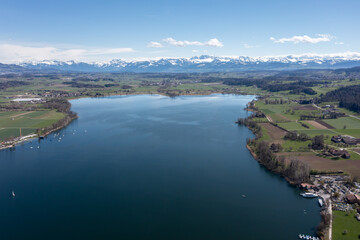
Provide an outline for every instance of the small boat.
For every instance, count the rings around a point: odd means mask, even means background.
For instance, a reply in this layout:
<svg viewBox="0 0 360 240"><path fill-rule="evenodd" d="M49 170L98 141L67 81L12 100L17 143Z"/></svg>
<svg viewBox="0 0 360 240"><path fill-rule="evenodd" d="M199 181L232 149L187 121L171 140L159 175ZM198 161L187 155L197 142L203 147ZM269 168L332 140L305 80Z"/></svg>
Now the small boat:
<svg viewBox="0 0 360 240"><path fill-rule="evenodd" d="M305 198L313 198L318 197L318 195L314 193L309 193L305 192L307 193L301 193L300 195Z"/></svg>
<svg viewBox="0 0 360 240"><path fill-rule="evenodd" d="M11 195L14 199L15 195L15 194L13 190L12 189Z"/></svg>
<svg viewBox="0 0 360 240"><path fill-rule="evenodd" d="M299 239L312 240L320 240L320 238L311 236L310 235L300 234L298 235Z"/></svg>
<svg viewBox="0 0 360 240"><path fill-rule="evenodd" d="M319 197L318 202L320 206L321 207L322 207L324 203L322 199L320 198Z"/></svg>

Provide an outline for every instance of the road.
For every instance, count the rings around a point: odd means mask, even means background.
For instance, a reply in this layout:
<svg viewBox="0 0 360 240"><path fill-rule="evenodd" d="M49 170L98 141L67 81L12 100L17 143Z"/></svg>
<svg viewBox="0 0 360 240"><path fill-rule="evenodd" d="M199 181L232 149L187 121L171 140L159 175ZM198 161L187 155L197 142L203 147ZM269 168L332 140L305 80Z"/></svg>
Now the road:
<svg viewBox="0 0 360 240"><path fill-rule="evenodd" d="M349 116L357 119L360 120L360 118L356 116L352 115L349 115Z"/></svg>
<svg viewBox="0 0 360 240"><path fill-rule="evenodd" d="M332 208L331 199L329 202L328 211L330 215L329 231L329 235L327 236L329 236L329 240L332 240L332 217L333 219L332 212Z"/></svg>
<svg viewBox="0 0 360 240"><path fill-rule="evenodd" d="M319 196L323 199L326 209L327 212L329 213L330 217L329 229L327 230L329 230L328 235L328 240L332 240L332 205L330 197L332 197L328 194L319 194Z"/></svg>
<svg viewBox="0 0 360 240"><path fill-rule="evenodd" d="M272 120L270 116L266 115L265 115L268 121L271 122L272 122Z"/></svg>

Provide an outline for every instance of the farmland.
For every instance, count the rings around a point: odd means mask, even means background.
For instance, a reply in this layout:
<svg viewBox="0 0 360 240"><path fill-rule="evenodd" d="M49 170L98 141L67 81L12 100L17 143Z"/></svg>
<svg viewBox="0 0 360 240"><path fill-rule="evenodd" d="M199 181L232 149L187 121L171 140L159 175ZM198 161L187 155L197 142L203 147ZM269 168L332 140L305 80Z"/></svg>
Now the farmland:
<svg viewBox="0 0 360 240"><path fill-rule="evenodd" d="M252 117L253 122L262 122L258 125L262 127L262 136L257 142L265 141L268 145L275 144L280 144L281 148L277 150L276 154L285 158L286 162L290 162L293 159L297 159L309 165L314 170L322 172L335 172L340 171L353 176L360 176L360 160L359 149L354 146L348 146L342 143L337 144L331 141L331 136L342 135L346 135L360 139L360 122L358 114L342 108L338 107L336 102L330 102L322 103L317 105L312 103L300 103L305 96L297 95L292 95L287 92L277 92L254 102L253 106L255 110L264 114L264 116ZM351 156L347 159L323 155L327 150L315 150L311 149L312 139L317 136L323 136L325 148L346 149ZM285 138L286 132L293 132L307 136L308 140L293 140ZM325 93L329 91L319 87L313 87L317 90L321 89L320 93ZM268 124L263 122L267 120Z"/></svg>
<svg viewBox="0 0 360 240"><path fill-rule="evenodd" d="M3 141L7 139L12 137L16 137L20 136L20 129L23 136L36 133L37 129L46 127L51 125L64 117L64 113L57 112L54 110L41 110L39 111L9 111L0 113L0 140Z"/></svg>
<svg viewBox="0 0 360 240"><path fill-rule="evenodd" d="M344 118L332 119L326 119L323 121L331 125L335 128L338 129L358 129L360 125L360 120L352 117L342 117Z"/></svg>

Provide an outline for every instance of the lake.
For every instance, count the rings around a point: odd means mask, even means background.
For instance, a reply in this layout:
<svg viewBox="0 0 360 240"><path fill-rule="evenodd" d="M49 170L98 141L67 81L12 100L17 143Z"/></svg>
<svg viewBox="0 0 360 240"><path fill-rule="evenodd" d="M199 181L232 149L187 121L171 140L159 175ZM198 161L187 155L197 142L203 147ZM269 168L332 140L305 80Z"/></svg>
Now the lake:
<svg viewBox="0 0 360 240"><path fill-rule="evenodd" d="M313 234L320 220L319 207L315 199L305 199L299 196L299 190L289 185L284 179L267 171L254 160L246 148L246 139L253 137L251 131L234 123L238 117L245 117L248 113L243 110L247 102L251 101L255 96L218 95L202 96L184 96L173 98L155 95L138 95L80 99L71 101L73 111L78 112L79 118L63 129L48 136L43 140L34 140L18 146L13 150L0 151L0 239L158 239L260 239L273 239L282 240L297 239L299 233ZM16 194L15 198L10 197L12 189Z"/></svg>

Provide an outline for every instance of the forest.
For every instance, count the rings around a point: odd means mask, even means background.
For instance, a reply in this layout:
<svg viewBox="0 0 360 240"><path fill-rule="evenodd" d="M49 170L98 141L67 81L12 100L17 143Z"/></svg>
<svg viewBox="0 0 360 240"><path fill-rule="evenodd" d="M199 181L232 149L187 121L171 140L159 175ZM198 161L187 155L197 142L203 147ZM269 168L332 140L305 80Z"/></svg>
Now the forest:
<svg viewBox="0 0 360 240"><path fill-rule="evenodd" d="M341 88L331 91L320 97L319 102L333 102L338 101L339 103L339 107L342 107L355 112L360 112L360 85L356 85L352 86L342 87Z"/></svg>
<svg viewBox="0 0 360 240"><path fill-rule="evenodd" d="M26 85L29 85L29 83L22 81L3 81L5 82L0 82L0 89L5 89L15 87Z"/></svg>

